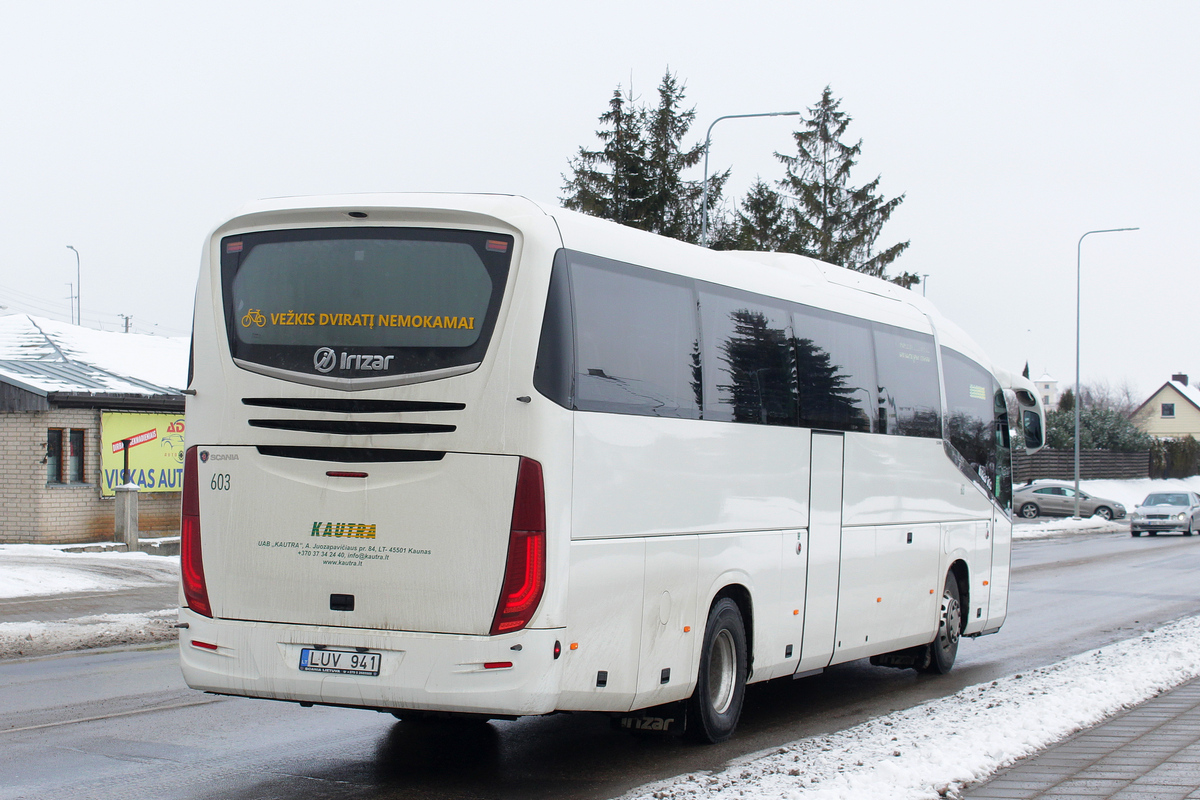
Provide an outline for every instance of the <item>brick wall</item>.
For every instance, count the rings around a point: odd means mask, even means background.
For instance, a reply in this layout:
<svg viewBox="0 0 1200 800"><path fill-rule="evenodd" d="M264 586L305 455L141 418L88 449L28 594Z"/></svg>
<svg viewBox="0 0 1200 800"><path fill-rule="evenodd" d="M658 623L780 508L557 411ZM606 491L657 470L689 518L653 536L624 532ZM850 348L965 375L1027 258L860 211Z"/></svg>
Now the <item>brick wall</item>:
<svg viewBox="0 0 1200 800"><path fill-rule="evenodd" d="M114 534L114 500L101 497L100 411L96 409L52 409L48 411L0 413L0 543L75 543L113 540ZM84 483L48 484L47 479L47 431L51 428L84 430ZM143 539L178 534L180 493L144 493L139 496L139 527ZM64 435L64 451L68 437Z"/></svg>

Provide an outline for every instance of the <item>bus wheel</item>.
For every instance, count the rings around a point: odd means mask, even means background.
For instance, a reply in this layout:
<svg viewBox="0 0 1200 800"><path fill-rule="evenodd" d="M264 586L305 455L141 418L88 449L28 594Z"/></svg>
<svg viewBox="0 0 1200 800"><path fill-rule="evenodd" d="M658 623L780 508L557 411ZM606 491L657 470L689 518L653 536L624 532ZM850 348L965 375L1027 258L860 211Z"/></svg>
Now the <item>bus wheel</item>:
<svg viewBox="0 0 1200 800"><path fill-rule="evenodd" d="M929 646L930 654L929 664L925 668L926 673L945 674L951 670L956 657L962 626L962 614L959 587L956 577L952 573L947 576L942 599L937 636Z"/></svg>
<svg viewBox="0 0 1200 800"><path fill-rule="evenodd" d="M730 598L722 598L711 609L706 626L696 688L688 702L687 735L692 739L712 743L724 742L732 735L739 719L744 697L748 661L745 628L738 606Z"/></svg>

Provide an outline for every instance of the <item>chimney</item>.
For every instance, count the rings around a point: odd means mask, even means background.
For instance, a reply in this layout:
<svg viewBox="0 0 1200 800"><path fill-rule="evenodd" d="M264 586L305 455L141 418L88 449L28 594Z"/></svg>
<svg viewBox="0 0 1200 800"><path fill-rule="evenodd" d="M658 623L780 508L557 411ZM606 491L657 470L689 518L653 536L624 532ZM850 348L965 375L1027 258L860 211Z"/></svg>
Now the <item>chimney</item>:
<svg viewBox="0 0 1200 800"><path fill-rule="evenodd" d="M1180 373L1172 375L1171 380L1180 383L1185 386L1189 385L1188 384L1188 375Z"/></svg>

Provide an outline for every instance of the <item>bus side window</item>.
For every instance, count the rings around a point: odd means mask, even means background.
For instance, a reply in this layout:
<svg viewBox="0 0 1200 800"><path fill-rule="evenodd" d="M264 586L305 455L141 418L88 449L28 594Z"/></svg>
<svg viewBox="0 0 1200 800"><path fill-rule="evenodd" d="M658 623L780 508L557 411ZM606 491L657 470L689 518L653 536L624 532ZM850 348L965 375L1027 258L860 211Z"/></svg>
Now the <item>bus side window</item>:
<svg viewBox="0 0 1200 800"><path fill-rule="evenodd" d="M793 341L790 314L781 307L762 303L758 296L704 284L699 293L702 324L704 379L704 418L755 424L794 426L798 424L793 368Z"/></svg>
<svg viewBox="0 0 1200 800"><path fill-rule="evenodd" d="M565 408L571 408L573 403L572 379L574 372L574 345L569 276L565 250L559 250L556 256L551 276L535 365L533 381L535 389L550 400Z"/></svg>
<svg viewBox="0 0 1200 800"><path fill-rule="evenodd" d="M880 422L886 419L886 433L907 436L941 438L940 387L933 336L879 323L873 325L879 389Z"/></svg>
<svg viewBox="0 0 1200 800"><path fill-rule="evenodd" d="M575 326L574 405L577 410L695 419L699 418L697 349L699 341L693 284L687 279L575 252L568 254Z"/></svg>
<svg viewBox="0 0 1200 800"><path fill-rule="evenodd" d="M793 312L795 335L795 355L800 411L800 424L805 427L846 431L887 432L876 423L877 389L875 362L870 324L841 314L797 305Z"/></svg>

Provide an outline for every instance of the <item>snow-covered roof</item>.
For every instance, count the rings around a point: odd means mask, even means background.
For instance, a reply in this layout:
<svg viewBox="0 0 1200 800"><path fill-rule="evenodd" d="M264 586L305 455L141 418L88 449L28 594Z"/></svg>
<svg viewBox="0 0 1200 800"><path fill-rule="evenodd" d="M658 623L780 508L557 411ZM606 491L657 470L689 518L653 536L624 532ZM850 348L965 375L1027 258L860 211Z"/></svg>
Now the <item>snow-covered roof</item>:
<svg viewBox="0 0 1200 800"><path fill-rule="evenodd" d="M1151 394L1134 412L1133 416L1137 418L1147 406L1153 402L1167 389L1172 389L1197 408L1200 409L1200 387L1187 385L1175 380L1169 380Z"/></svg>
<svg viewBox="0 0 1200 800"><path fill-rule="evenodd" d="M1175 380L1171 380L1166 383L1171 386L1198 408L1200 408L1200 388L1191 385L1187 385Z"/></svg>
<svg viewBox="0 0 1200 800"><path fill-rule="evenodd" d="M39 395L50 393L144 395L178 395L186 383L189 341L183 338L100 331L31 315L13 314L0 317L0 380Z"/></svg>

